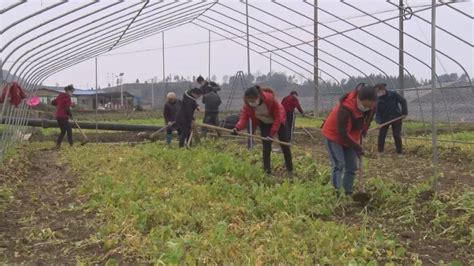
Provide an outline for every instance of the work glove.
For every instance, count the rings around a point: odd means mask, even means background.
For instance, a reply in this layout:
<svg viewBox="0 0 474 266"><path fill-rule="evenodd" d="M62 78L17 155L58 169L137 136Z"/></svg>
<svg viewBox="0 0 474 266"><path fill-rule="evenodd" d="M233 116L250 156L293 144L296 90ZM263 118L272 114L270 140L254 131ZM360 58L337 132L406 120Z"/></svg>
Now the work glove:
<svg viewBox="0 0 474 266"><path fill-rule="evenodd" d="M167 124L168 127L174 124L172 123L174 122L169 121Z"/></svg>
<svg viewBox="0 0 474 266"><path fill-rule="evenodd" d="M269 136L268 135L265 139L265 141L272 142L273 142L273 138Z"/></svg>
<svg viewBox="0 0 474 266"><path fill-rule="evenodd" d="M238 135L238 131L240 131L236 128L233 128L231 134L234 135Z"/></svg>

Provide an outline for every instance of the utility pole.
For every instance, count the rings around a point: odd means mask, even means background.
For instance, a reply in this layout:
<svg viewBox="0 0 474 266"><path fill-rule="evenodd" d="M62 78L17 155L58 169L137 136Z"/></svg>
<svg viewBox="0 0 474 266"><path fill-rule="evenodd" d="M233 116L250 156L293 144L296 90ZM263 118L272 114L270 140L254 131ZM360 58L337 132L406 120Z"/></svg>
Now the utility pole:
<svg viewBox="0 0 474 266"><path fill-rule="evenodd" d="M120 88L121 104L121 109L125 108L124 107L124 103L123 88L123 77L124 73L121 73L119 74L120 78Z"/></svg>
<svg viewBox="0 0 474 266"><path fill-rule="evenodd" d="M245 1L246 7L246 28L247 48L247 71L248 77L249 79L251 74L250 61L250 42L249 37L250 39L249 30L249 13L248 0ZM252 149L254 145L253 143L253 139L254 138L250 137L248 139L248 145L247 145L249 149ZM252 121L253 120L249 118L249 125L248 132L251 134L253 134Z"/></svg>
<svg viewBox="0 0 474 266"><path fill-rule="evenodd" d="M154 90L154 86L155 80L156 79L152 78L151 83L151 98L152 106L152 110L154 110L155 106L155 101Z"/></svg>
<svg viewBox="0 0 474 266"><path fill-rule="evenodd" d="M207 80L211 81L211 30L209 30L209 34L208 51L208 78Z"/></svg>
<svg viewBox="0 0 474 266"><path fill-rule="evenodd" d="M431 17L432 15L431 24L431 71L432 103L432 107L431 105L432 111L432 162L434 169L434 177L435 175L433 187L436 191L438 180L438 157L437 136L436 113L435 109L436 103L436 98L435 94L437 85L436 72L436 4L437 0L432 0Z"/></svg>
<svg viewBox="0 0 474 266"><path fill-rule="evenodd" d="M319 117L320 104L319 99L319 68L318 63L319 59L318 54L318 6L318 0L315 0L314 7L314 41L313 45L314 49L314 66L313 73L314 87L315 85L314 92L314 117Z"/></svg>
<svg viewBox="0 0 474 266"><path fill-rule="evenodd" d="M246 32L247 50L247 72L249 76L251 75L250 58L250 42L249 37L250 39L249 30L249 19L248 4L248 0L246 0Z"/></svg>
<svg viewBox="0 0 474 266"><path fill-rule="evenodd" d="M269 69L270 67L269 77L273 76L272 75L272 53L270 53L269 60L270 58L270 62Z"/></svg>
<svg viewBox="0 0 474 266"><path fill-rule="evenodd" d="M95 98L96 104L95 113L96 131L97 139L96 137L96 142L98 142L98 109L99 105L98 96L98 60L96 56L95 61Z"/></svg>
<svg viewBox="0 0 474 266"><path fill-rule="evenodd" d="M163 81L166 88L166 84L165 67L165 42L164 37L165 39L164 30L162 33L162 62L163 66L162 64L163 72Z"/></svg>
<svg viewBox="0 0 474 266"><path fill-rule="evenodd" d="M399 88L402 98L404 95L404 91L405 87L404 80L404 7L403 0L400 0L399 3ZM397 88L392 88L395 89Z"/></svg>

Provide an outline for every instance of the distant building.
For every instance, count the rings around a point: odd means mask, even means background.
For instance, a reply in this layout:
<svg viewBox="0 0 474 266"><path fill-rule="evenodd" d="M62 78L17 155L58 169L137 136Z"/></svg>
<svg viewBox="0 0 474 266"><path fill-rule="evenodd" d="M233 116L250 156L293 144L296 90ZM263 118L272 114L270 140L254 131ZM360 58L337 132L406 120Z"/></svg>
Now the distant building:
<svg viewBox="0 0 474 266"><path fill-rule="evenodd" d="M40 97L41 103L49 105L62 91L57 90L48 88L41 88L37 90L36 95L36 96ZM72 99L73 103L77 104L77 97L76 97L73 95Z"/></svg>
<svg viewBox="0 0 474 266"><path fill-rule="evenodd" d="M72 97L72 101L78 108L85 109L96 110L96 92L92 90L84 90L76 89ZM99 110L115 110L120 109L121 103L121 97L120 92L112 92L98 91L97 96L99 104L98 106ZM45 104L50 104L62 91L46 88L41 88L37 90L36 95L40 97L41 102ZM127 92L123 92L124 102L124 109L132 109L136 100L134 96Z"/></svg>

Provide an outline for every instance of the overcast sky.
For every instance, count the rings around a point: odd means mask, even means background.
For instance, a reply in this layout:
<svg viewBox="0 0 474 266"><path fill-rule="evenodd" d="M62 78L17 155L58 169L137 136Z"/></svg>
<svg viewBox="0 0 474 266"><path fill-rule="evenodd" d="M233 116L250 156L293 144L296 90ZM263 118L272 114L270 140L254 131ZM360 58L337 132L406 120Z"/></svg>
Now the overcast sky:
<svg viewBox="0 0 474 266"><path fill-rule="evenodd" d="M245 31L245 18L241 13L245 12L245 5L237 1L221 1L192 23L165 32L165 66L166 74L187 76L200 75L208 76L208 32L204 27L228 37L241 36ZM333 80L328 74L339 80L351 75L358 75L383 72L392 75L398 75L398 67L393 61L398 62L398 50L361 30L347 32L345 36L335 35L320 41L320 64L323 80ZM268 1L250 0L249 15L262 21L250 20L251 48L261 52L299 43L311 41L313 7L302 1L278 1L281 5ZM113 75L124 73L124 82L144 81L156 76L160 80L163 74L162 39L160 33L103 54L98 57L98 81L101 88L114 81ZM15 61L19 61L12 69L17 70L20 63L34 53L20 57L31 48L40 45L44 47L55 42L65 43L69 40L79 43L87 38L63 38L70 29L81 28L88 29L87 23L106 16L113 20L118 19L120 9L136 4L130 11L138 11L143 4L137 1L127 1L109 8L105 11L76 22L70 21L116 2L111 0L94 5L50 23L15 40L2 53L3 60L10 54L4 68L9 69ZM474 54L472 45L474 37L473 20L444 5L437 9L438 25L465 41L460 41L442 31L437 31L437 45L439 49L460 63L470 75L474 76ZM340 1L320 1L319 21L327 26L319 26L319 36L323 37L361 25L372 24L375 20ZM221 83L223 75L235 74L239 70L247 71L246 48L229 40L224 41L222 36L211 33L211 76L216 75ZM302 45L273 53L273 70L292 74L296 72L300 79L312 77L312 45ZM73 84L80 88L95 87L95 75L94 60L90 59L54 74L45 80L44 84L59 85ZM420 59L421 63L406 54L405 58L408 71L418 77L430 78L430 68L424 64L430 64L431 49L406 35L405 48L409 54ZM19 34L54 17L89 3L88 1L74 1L62 5L14 27L2 34L2 47ZM387 19L398 15L398 9L385 1L370 1L352 0L346 2L381 19ZM1 16L0 26L2 30L13 22L27 15L52 5L59 1L31 1ZM398 32L389 26L398 27L398 19L386 20L389 25L377 24L364 29L398 47ZM431 39L430 25L417 17L405 21L405 32L429 44ZM251 72L265 73L269 71L270 64L269 59L256 52L251 52ZM456 72L462 74L462 69L453 61L438 53L438 74ZM452 6L470 15L474 15L474 1L465 1ZM143 13L161 5L179 5L187 2L165 1L161 4L151 0ZM404 1L416 11L431 2L423 0ZM210 7L199 1L187 3L190 11ZM47 58L57 50L53 48L31 58L36 61ZM429 21L431 13L429 9L416 14ZM69 24L42 37L37 37L43 33L62 24ZM126 39L140 21L140 16L123 38ZM16 2L0 0L1 9ZM330 15L325 10L347 20L351 25ZM34 66L35 62L27 61L22 66ZM245 45L245 39L236 38L235 41ZM93 37L97 39L104 33L99 33ZM377 53L360 45L365 44ZM283 5L301 14L285 9ZM286 29L283 33L274 29ZM234 29L219 23L231 25ZM121 34L116 34L114 41ZM288 23L277 18L286 19ZM351 38L361 43L355 43ZM398 0L391 1L398 4Z"/></svg>

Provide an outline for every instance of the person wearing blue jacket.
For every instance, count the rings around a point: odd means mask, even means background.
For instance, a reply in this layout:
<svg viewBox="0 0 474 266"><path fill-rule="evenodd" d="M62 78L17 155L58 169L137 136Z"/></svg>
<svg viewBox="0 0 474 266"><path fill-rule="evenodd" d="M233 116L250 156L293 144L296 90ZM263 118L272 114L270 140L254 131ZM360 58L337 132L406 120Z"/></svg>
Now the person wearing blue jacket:
<svg viewBox="0 0 474 266"><path fill-rule="evenodd" d="M382 124L401 116L407 116L408 112L407 103L406 99L401 96L400 94L395 91L387 90L385 83L381 83L376 85L378 99L377 104L376 121L378 124ZM402 119L401 119L380 128L378 138L378 150L379 156L383 155L385 143L386 138L389 127L391 126L397 154L400 156L402 155L402 141L401 137L402 125Z"/></svg>

